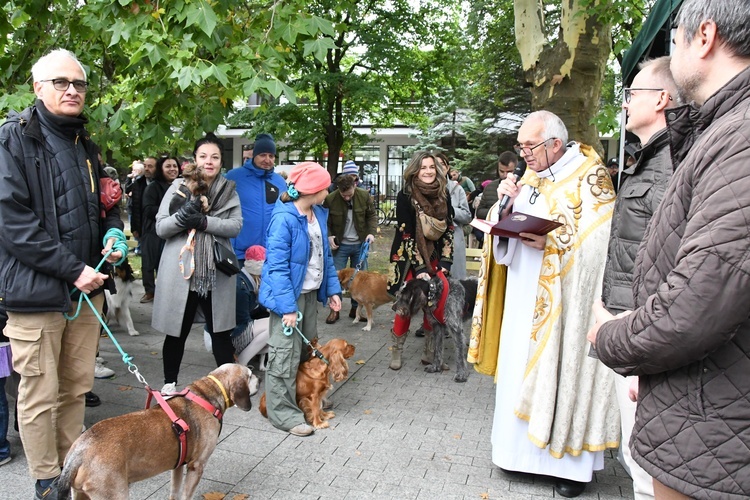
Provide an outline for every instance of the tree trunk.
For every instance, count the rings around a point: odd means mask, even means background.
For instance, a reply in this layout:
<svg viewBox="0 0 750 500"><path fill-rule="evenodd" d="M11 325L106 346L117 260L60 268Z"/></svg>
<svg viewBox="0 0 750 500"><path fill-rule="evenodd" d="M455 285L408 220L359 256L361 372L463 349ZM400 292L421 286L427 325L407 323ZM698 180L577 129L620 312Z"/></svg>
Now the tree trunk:
<svg viewBox="0 0 750 500"><path fill-rule="evenodd" d="M326 168L333 179L337 173L340 160L340 154L344 143L343 130L343 97L337 94L333 98L334 113L329 114L329 122L326 128L326 140L328 155Z"/></svg>
<svg viewBox="0 0 750 500"><path fill-rule="evenodd" d="M568 130L569 138L592 146L601 152L600 136L592 120L598 111L602 84L611 47L611 26L595 17L589 17L578 0L563 0L561 15L561 25L555 45L540 42L545 36L542 29L543 17L540 0L515 0L516 38L527 82L531 84L532 110L546 110L554 113L562 119Z"/></svg>

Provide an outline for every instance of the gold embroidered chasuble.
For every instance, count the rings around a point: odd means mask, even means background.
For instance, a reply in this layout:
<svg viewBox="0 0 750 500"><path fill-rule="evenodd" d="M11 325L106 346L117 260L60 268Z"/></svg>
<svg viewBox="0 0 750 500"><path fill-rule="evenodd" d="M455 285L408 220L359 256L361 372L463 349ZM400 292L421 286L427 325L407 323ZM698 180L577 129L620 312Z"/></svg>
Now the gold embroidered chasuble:
<svg viewBox="0 0 750 500"><path fill-rule="evenodd" d="M586 159L572 174L555 182L528 169L522 180L523 184L533 187L546 199L550 209L549 218L564 224L548 235L539 274L527 363L518 400L513 402L515 415L528 422L528 439L541 449L549 446L549 453L557 459L567 453L576 457L583 451L598 451L619 446L619 413L615 397L613 373L597 360L588 356L589 348L585 335L594 322L591 305L600 295L614 201L614 192L610 178L596 153L589 146L579 145ZM491 303L476 307L474 312L483 314L472 321L472 336L469 360L484 360L481 349L494 335L475 323L483 323L487 313L501 318L513 311L503 311L503 302L491 297ZM478 298L487 302L490 272L486 271L480 283ZM492 250L484 248L483 254L490 259ZM495 373L483 365L480 373ZM486 268L487 262L483 259L482 269Z"/></svg>
<svg viewBox="0 0 750 500"><path fill-rule="evenodd" d="M590 306L600 294L614 202L614 192L607 171L591 148L581 145L581 152L588 158L573 174L559 182L541 179L531 170L523 182L533 186L539 181L537 189L548 200L551 218L564 224L548 236L539 277L537 297L529 348L529 357L519 400L515 407L516 416L529 422L529 437L539 448L548 446L552 456L561 456L566 453L576 456L583 450L598 451L619 445L619 412L615 399L613 373L599 361L588 356L589 346L585 335L595 320Z"/></svg>

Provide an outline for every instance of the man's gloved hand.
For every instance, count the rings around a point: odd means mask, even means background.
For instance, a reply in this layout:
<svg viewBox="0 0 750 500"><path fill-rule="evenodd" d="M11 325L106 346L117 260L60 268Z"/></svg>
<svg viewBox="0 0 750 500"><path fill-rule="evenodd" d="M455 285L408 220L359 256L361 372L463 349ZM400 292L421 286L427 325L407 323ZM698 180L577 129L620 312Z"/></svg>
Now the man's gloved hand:
<svg viewBox="0 0 750 500"><path fill-rule="evenodd" d="M207 226L207 216L202 213L200 207L191 200L183 205L175 214L177 224L187 229L194 229L204 231Z"/></svg>

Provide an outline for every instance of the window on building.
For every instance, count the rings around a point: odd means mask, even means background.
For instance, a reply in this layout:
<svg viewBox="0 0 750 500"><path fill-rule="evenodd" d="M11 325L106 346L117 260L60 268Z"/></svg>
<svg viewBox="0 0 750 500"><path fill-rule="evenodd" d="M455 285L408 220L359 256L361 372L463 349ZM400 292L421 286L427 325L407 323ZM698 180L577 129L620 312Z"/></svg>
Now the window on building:
<svg viewBox="0 0 750 500"><path fill-rule="evenodd" d="M410 160L411 156L407 151L407 146L388 146L388 155L386 176L403 176L403 173Z"/></svg>

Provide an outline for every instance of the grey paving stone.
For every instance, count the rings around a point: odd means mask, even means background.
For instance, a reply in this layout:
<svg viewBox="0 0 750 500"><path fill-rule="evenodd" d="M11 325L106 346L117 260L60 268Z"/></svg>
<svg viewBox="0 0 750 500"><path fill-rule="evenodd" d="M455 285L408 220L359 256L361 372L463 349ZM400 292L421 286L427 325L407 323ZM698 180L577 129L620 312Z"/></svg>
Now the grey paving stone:
<svg viewBox="0 0 750 500"><path fill-rule="evenodd" d="M404 353L404 367L398 371L389 370L388 331L393 314L386 306L376 311L376 328L369 334L345 321L326 326L321 308L317 319L321 340L341 336L358 346L353 360L362 360L365 364L350 363L350 377L334 387L332 398L336 415L329 429L320 430L308 438L297 438L274 428L257 410L258 396L253 397L254 408L247 413L231 408L226 414L220 441L207 466L195 498L212 491L233 495L242 493L252 498L307 499L477 499L486 492L490 499L528 500L554 497L552 481L516 474L505 474L492 464L490 439L494 407L495 387L491 378L472 372L464 385L451 381L454 370L441 374L426 374L419 362L424 342L409 335ZM128 372L112 342L102 338L100 352L118 376L109 380L96 380L94 390L104 402L100 407L87 409L85 421L89 426L103 419L143 408L146 393L133 375ZM158 389L163 381L161 351L163 336L150 328L151 305L135 303L132 313L141 336L131 337L118 331L115 336L149 382ZM33 497L33 480L29 477L18 434L11 430L9 434L15 460L0 468L0 499L23 500ZM604 470L595 473L595 479L581 498L612 500L633 497L631 481L612 453L606 452ZM202 326L197 325L191 330L180 372L180 386L207 374L216 364L203 345ZM168 497L170 473L164 473L131 486L131 499L162 499ZM447 348L449 364L453 363L452 350Z"/></svg>

